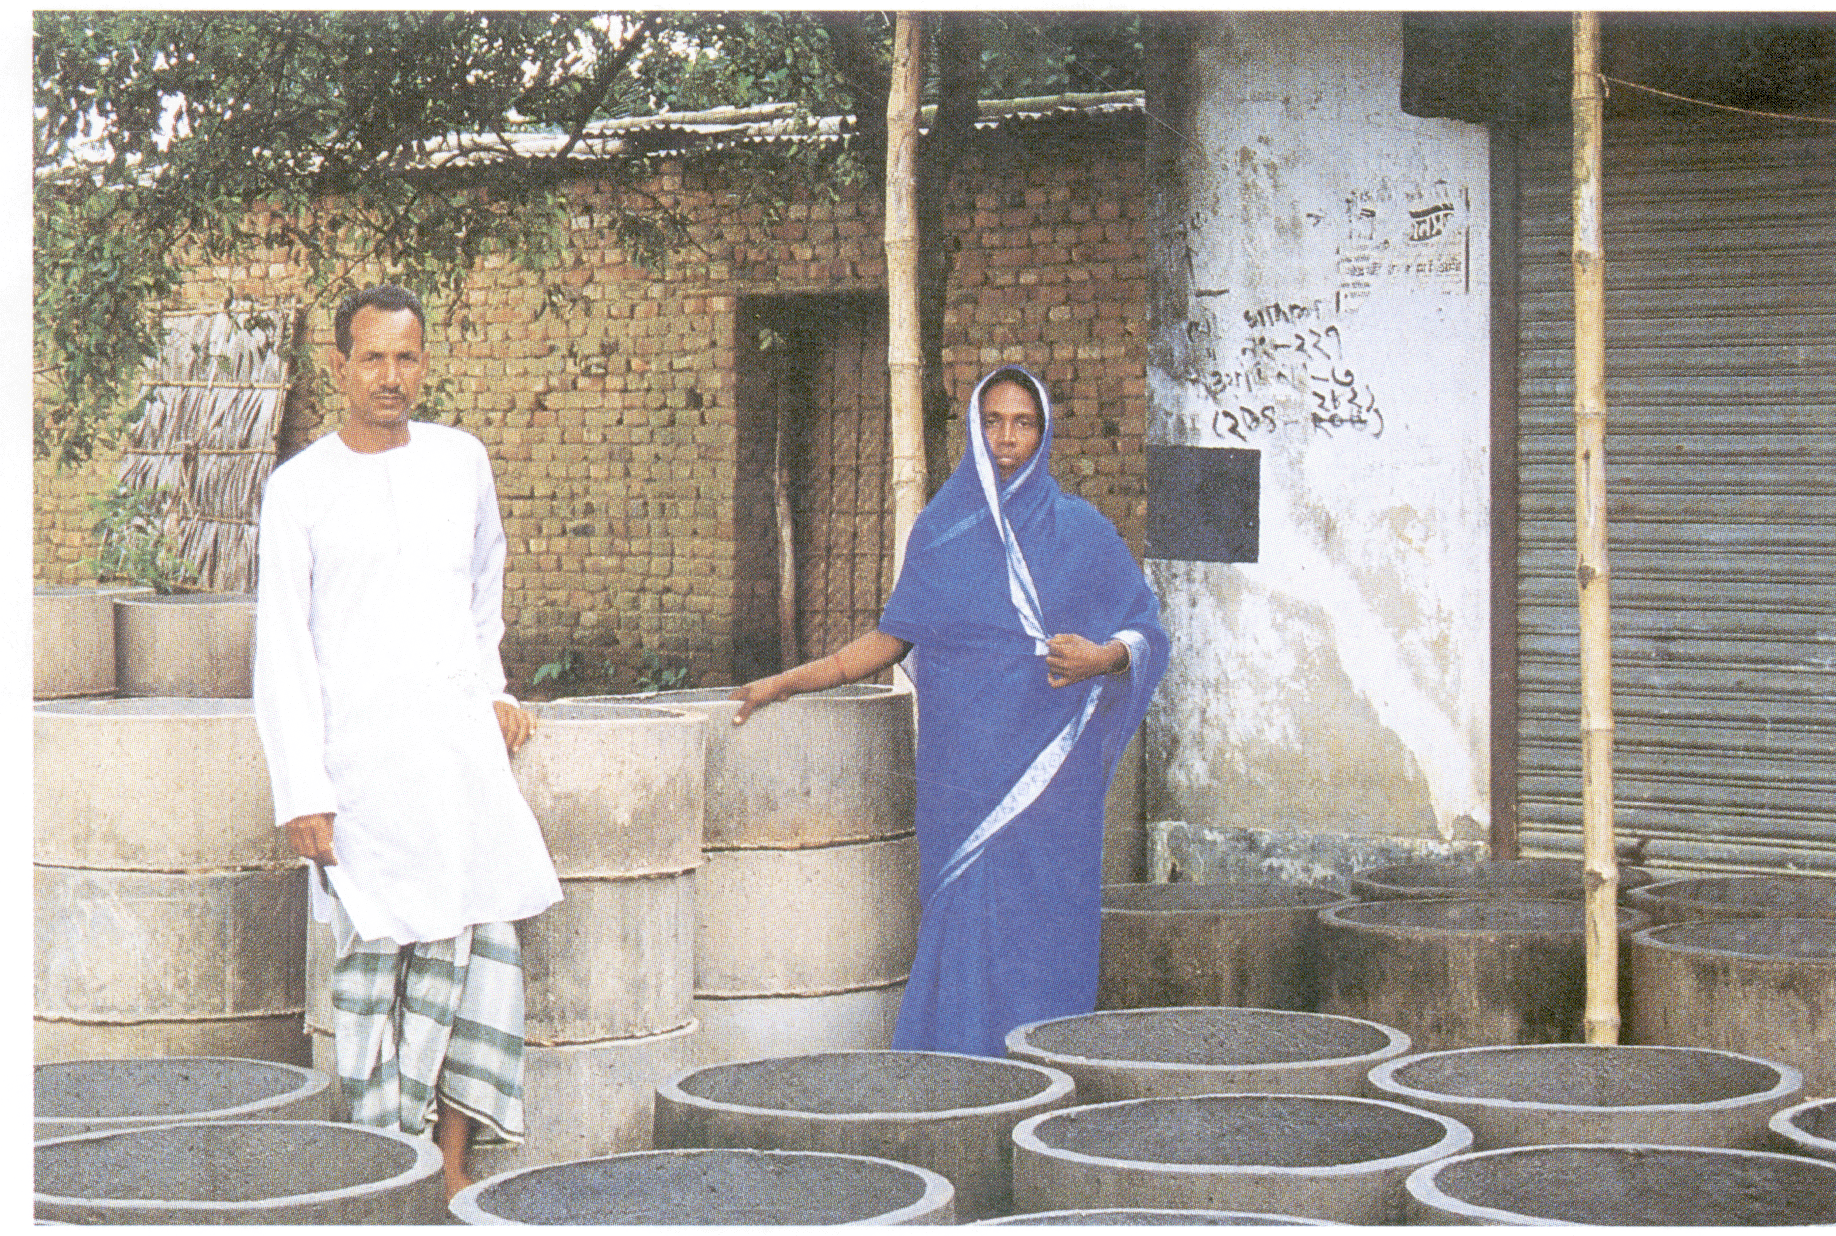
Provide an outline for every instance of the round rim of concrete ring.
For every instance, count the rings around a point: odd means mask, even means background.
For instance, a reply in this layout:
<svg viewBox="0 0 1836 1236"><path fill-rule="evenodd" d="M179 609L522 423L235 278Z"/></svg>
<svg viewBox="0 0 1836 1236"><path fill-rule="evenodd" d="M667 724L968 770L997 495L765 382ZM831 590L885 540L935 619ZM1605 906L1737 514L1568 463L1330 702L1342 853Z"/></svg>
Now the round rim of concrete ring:
<svg viewBox="0 0 1836 1236"><path fill-rule="evenodd" d="M974 1221L966 1226L1095 1225L1099 1218L1117 1216L1138 1216L1147 1221L1143 1225L1153 1225L1164 1219L1166 1225L1278 1225L1337 1226L1333 1221L1263 1212L1135 1207L1108 1207L1091 1209L1030 1212Z"/></svg>
<svg viewBox="0 0 1836 1236"><path fill-rule="evenodd" d="M136 1065L162 1067L254 1066L292 1079L294 1084L289 1088L226 1107L188 1111L114 1116L92 1115L49 1116L34 1111L35 1140L46 1140L62 1136L56 1131L59 1125L82 1125L82 1133L98 1133L168 1124L235 1120L305 1100L330 1089L332 1078L322 1071L284 1062L244 1057L218 1056L173 1056L169 1057L119 1057L89 1058L41 1063L34 1066L35 1092L39 1076L110 1065Z"/></svg>
<svg viewBox="0 0 1836 1236"><path fill-rule="evenodd" d="M232 1126L239 1132L262 1126L313 1126L350 1131L398 1143L412 1152L412 1164L386 1179L365 1181L336 1189L304 1194L283 1194L238 1201L90 1197L43 1194L34 1187L34 1204L122 1212L150 1210L160 1212L204 1211L222 1222L234 1222L236 1214L260 1212L280 1206L297 1207L335 1203L396 1188L404 1188L438 1175L442 1169L441 1153L431 1140L383 1128L328 1121L274 1121L182 1122L88 1133L34 1143L34 1154L58 1147L109 1139L149 1136L165 1130Z"/></svg>
<svg viewBox="0 0 1836 1236"><path fill-rule="evenodd" d="M719 1062L687 1068L657 1084L658 1094L685 1106L751 1114L776 1115L787 1113L812 1122L855 1123L932 1123L968 1115L991 1114L1056 1102L1074 1093L1075 1081L1062 1071L1032 1062L995 1057L970 1056L959 1053L878 1049L861 1049L805 1053L789 1057L769 1056ZM1037 1093L1002 1102L951 1108L825 1112L798 1108L766 1107L706 1098L684 1090L682 1083L695 1075L795 1060L856 1057L869 1058L911 1057L915 1056L961 1059L1038 1074L1045 1085Z"/></svg>
<svg viewBox="0 0 1836 1236"><path fill-rule="evenodd" d="M1805 961L1836 961L1836 924L1829 918L1778 915L1740 918L1695 919L1647 926L1631 932L1632 944L1682 955L1724 954L1763 963L1796 965ZM1831 942L1828 951L1761 952L1715 941L1715 936L1738 936L1764 932L1800 931L1819 940L1826 938Z"/></svg>
<svg viewBox="0 0 1836 1236"><path fill-rule="evenodd" d="M1584 909L1581 901L1539 897L1496 896L1405 898L1361 901L1323 908L1318 912L1319 922L1328 927L1408 939L1437 935L1444 936L1480 935L1533 937L1555 935L1581 938L1584 928ZM1616 904L1616 924L1620 935L1648 930L1648 914ZM1554 923L1547 921L1551 910L1559 911ZM1461 917L1488 921L1452 922ZM1432 915L1444 915L1437 921L1421 921Z"/></svg>
<svg viewBox="0 0 1836 1236"><path fill-rule="evenodd" d="M1202 1071L1228 1076L1234 1072L1267 1072L1285 1069L1299 1071L1355 1062L1362 1059L1388 1063L1410 1051L1412 1038L1397 1028L1363 1018L1299 1010L1234 1008L1230 1006L1201 1005L1102 1010L1026 1023L1009 1032L1005 1041L1010 1055L1019 1048L1042 1057L1046 1066L1064 1068L1062 1062L1096 1066L1116 1064L1151 1074ZM1375 1031L1385 1038L1384 1046L1355 1055L1333 1057L1321 1056L1287 1061L1210 1064L1200 1061L1168 1061L1126 1057L1090 1057L1055 1051L1029 1041L1030 1034L1041 1028L1072 1022L1144 1020L1150 1015L1171 1013L1214 1014L1227 1019L1231 1014L1255 1014L1260 1018L1316 1024L1323 1020Z"/></svg>
<svg viewBox="0 0 1836 1236"><path fill-rule="evenodd" d="M1836 1163L1836 1140L1812 1133L1796 1122L1815 1110L1830 1113L1832 1125L1836 1127L1836 1096L1809 1100L1773 1113L1768 1127L1780 1138L1793 1145L1795 1153Z"/></svg>
<svg viewBox="0 0 1836 1236"><path fill-rule="evenodd" d="M826 1151L743 1148L684 1148L634 1151L561 1163L540 1164L505 1172L477 1182L457 1192L447 1205L452 1220L468 1225L521 1225L517 1220L503 1218L483 1208L478 1201L488 1190L515 1179L591 1163L618 1163L698 1157L775 1158L785 1161L808 1159L835 1160L874 1164L916 1177L924 1188L919 1198L896 1210L853 1222L879 1225L937 1222L929 1216L954 1201L955 1190L949 1179L930 1169L877 1156L846 1154Z"/></svg>
<svg viewBox="0 0 1836 1236"><path fill-rule="evenodd" d="M1012 1134L1015 1145L1036 1154L1076 1163L1159 1168L1163 1174L1200 1176L1267 1175L1312 1178L1364 1175L1412 1163L1432 1163L1463 1152L1471 1143L1472 1132L1457 1120L1391 1100L1339 1095L1260 1092L1134 1099L1070 1107L1035 1115L1017 1124ZM1200 1101L1213 1099L1238 1102L1261 1099L1382 1107L1442 1125L1442 1136L1435 1144L1402 1154L1345 1163L1305 1166L1247 1163L1165 1163L1088 1154L1049 1145L1037 1133L1038 1126L1055 1119L1138 1105Z"/></svg>
<svg viewBox="0 0 1836 1236"><path fill-rule="evenodd" d="M1406 1199L1450 1217L1439 1221L1458 1225L1569 1226L1567 1221L1478 1205L1447 1195L1434 1181L1440 1171L1495 1157L1532 1155L1548 1151L1627 1152L1633 1155L1652 1153L1733 1157L1817 1165L1820 1161L1806 1156L1783 1153L1721 1148L1662 1145L1643 1143L1593 1143L1520 1146L1455 1154L1425 1165L1410 1173L1403 1184ZM1836 1185L1836 1164L1820 1164L1832 1168L1831 1181Z"/></svg>
<svg viewBox="0 0 1836 1236"><path fill-rule="evenodd" d="M1488 1045L1431 1051L1402 1056L1375 1066L1368 1075L1371 1086L1406 1104L1412 1098L1492 1109L1519 1109L1567 1113L1620 1112L1629 1113L1696 1110L1717 1111L1782 1102L1803 1088L1802 1072L1784 1063L1716 1048L1672 1045L1540 1043ZM1779 1079L1764 1092L1750 1092L1719 1100L1663 1103L1615 1104L1575 1104L1546 1102L1425 1089L1396 1079L1396 1073L1429 1061L1531 1053L1547 1056L1589 1056L1603 1053L1642 1054L1653 1060L1660 1055L1712 1056L1774 1070Z"/></svg>

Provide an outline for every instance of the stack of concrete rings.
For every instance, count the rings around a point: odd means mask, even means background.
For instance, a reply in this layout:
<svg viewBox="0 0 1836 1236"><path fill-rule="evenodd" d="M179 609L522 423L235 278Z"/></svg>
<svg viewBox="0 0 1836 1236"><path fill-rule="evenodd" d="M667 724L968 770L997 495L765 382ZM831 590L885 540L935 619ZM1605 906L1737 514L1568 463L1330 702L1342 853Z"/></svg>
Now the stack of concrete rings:
<svg viewBox="0 0 1836 1236"><path fill-rule="evenodd" d="M34 710L34 901L35 1057L41 1061L105 1057L230 1056L306 1064L301 1018L304 1003L305 875L274 822L270 796L260 747L250 699L165 697L41 702Z"/></svg>
<svg viewBox="0 0 1836 1236"><path fill-rule="evenodd" d="M529 1136L519 1147L479 1146L471 1166L484 1174L650 1147L655 1084L687 1066L697 1027L692 1008L695 873L702 857L704 718L658 708L559 702L532 706L538 728L511 762L519 787L540 825L562 883L563 901L517 926L525 973L524 1103ZM308 1021L318 1067L335 1073L329 986L334 947L328 926L315 923L310 933Z"/></svg>
<svg viewBox="0 0 1836 1236"><path fill-rule="evenodd" d="M862 683L804 695L757 710L741 727L730 724L739 707L723 688L670 691L641 696L594 697L695 712L708 718L705 858L696 889L695 1012L702 1025L696 1063L887 1047L916 946L918 857L913 818L913 712L910 691Z"/></svg>

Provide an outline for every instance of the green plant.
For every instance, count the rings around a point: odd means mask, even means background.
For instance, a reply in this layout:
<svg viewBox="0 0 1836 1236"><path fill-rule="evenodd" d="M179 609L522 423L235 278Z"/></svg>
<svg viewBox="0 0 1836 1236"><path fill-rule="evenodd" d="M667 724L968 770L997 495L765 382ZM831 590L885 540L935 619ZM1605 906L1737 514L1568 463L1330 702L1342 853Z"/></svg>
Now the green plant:
<svg viewBox="0 0 1836 1236"><path fill-rule="evenodd" d="M88 500L91 511L99 517L93 528L98 544L97 554L78 563L100 580L122 580L153 588L157 593L170 593L198 580L198 567L179 553L164 530L163 521L169 501L168 488L136 489L118 483L112 492Z"/></svg>
<svg viewBox="0 0 1836 1236"><path fill-rule="evenodd" d="M573 648L565 648L556 660L544 663L536 669L531 679L531 685L536 687L551 679L557 686L570 685L578 681L581 673L579 661Z"/></svg>
<svg viewBox="0 0 1836 1236"><path fill-rule="evenodd" d="M685 685L690 668L686 665L669 666L655 650L645 648L641 654L641 666L637 681L639 691L650 692L677 689Z"/></svg>

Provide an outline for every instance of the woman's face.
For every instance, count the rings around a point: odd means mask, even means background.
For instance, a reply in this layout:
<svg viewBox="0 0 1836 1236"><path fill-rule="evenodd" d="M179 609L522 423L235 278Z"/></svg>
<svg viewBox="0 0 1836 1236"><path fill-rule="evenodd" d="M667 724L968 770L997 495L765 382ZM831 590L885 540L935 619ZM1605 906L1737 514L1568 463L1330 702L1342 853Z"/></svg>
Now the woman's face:
<svg viewBox="0 0 1836 1236"><path fill-rule="evenodd" d="M1040 445L1043 429L1041 411L1032 393L1018 382L1009 379L984 389L981 400L982 427L991 456L1000 472L1001 480L1007 481L1029 460Z"/></svg>

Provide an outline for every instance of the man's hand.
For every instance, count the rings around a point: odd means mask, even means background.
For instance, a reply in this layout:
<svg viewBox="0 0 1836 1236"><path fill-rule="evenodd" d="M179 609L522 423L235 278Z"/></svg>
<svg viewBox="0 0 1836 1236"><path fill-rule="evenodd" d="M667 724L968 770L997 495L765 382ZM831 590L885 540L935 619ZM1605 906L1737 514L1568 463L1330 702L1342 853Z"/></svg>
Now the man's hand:
<svg viewBox="0 0 1836 1236"><path fill-rule="evenodd" d="M536 719L530 712L501 700L493 699L493 704L508 753L515 755L536 729Z"/></svg>
<svg viewBox="0 0 1836 1236"><path fill-rule="evenodd" d="M741 706L731 720L734 725L743 724L755 709L770 703L782 702L792 694L781 674L758 679L736 688L729 693L728 699L741 701Z"/></svg>
<svg viewBox="0 0 1836 1236"><path fill-rule="evenodd" d="M1055 688L1067 686L1099 675L1117 672L1128 665L1127 646L1117 639L1100 646L1077 634L1058 634L1047 640L1048 653L1046 659L1049 685Z"/></svg>
<svg viewBox="0 0 1836 1236"><path fill-rule="evenodd" d="M333 813L317 813L290 819L285 826L289 843L297 854L323 866L336 865L337 861L333 848Z"/></svg>

